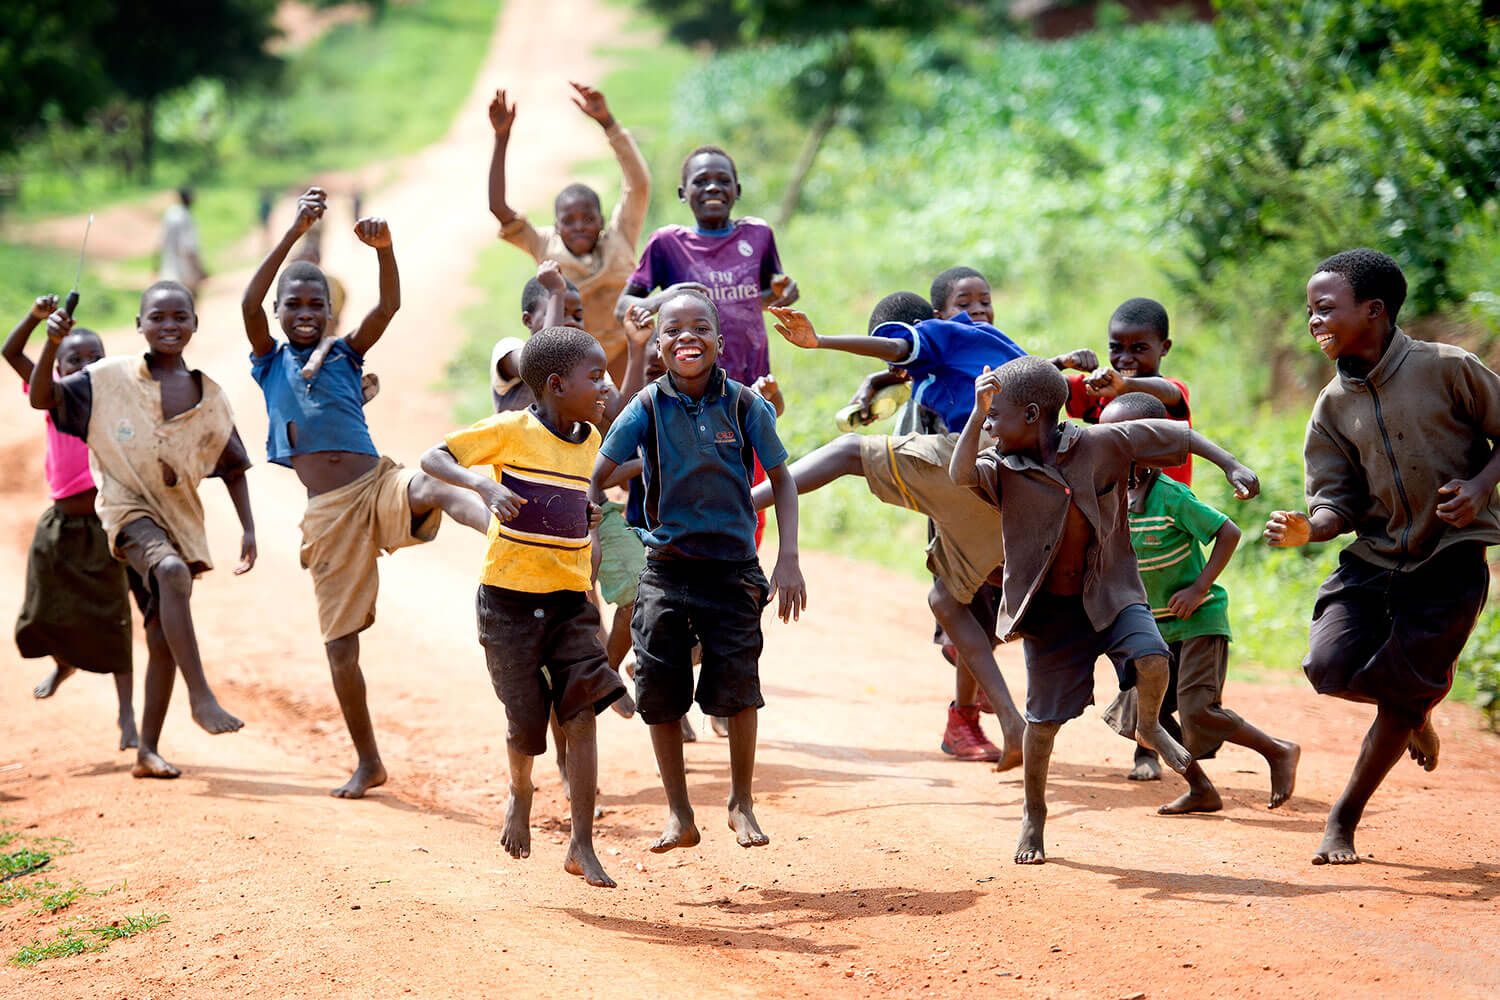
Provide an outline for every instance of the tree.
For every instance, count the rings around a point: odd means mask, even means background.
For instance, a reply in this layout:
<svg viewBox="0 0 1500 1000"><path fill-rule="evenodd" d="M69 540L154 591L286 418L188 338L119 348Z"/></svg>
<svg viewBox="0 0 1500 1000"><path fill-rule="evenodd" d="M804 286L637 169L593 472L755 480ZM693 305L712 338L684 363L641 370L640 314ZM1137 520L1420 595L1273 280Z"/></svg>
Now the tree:
<svg viewBox="0 0 1500 1000"><path fill-rule="evenodd" d="M78 43L107 12L106 0L8 0L0 25L0 121L0 154L14 151L25 132L40 123L50 111L75 122L107 97L109 85L93 47Z"/></svg>

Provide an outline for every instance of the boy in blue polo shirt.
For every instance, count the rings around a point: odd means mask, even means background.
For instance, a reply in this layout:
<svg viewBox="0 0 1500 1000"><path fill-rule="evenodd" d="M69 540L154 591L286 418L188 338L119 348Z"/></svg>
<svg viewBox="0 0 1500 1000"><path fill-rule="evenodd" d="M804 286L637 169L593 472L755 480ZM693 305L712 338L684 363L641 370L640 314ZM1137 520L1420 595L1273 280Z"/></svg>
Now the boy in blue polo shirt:
<svg viewBox="0 0 1500 1000"><path fill-rule="evenodd" d="M774 409L745 386L729 378L717 362L722 345L715 305L700 292L683 290L668 295L657 312L658 345L668 373L637 395L617 418L604 442L592 475L591 495L595 502L603 500L603 485L620 465L642 455L646 528L639 533L649 549L647 567L641 576L632 623L639 714L648 724L669 807L668 824L650 849L658 854L701 841L687 793L681 721L693 701L692 658L694 645L702 645L702 669L695 697L705 715L727 717L732 769L727 821L741 847L759 847L769 842L753 814L752 786L758 709L762 707L758 663L762 648L761 611L775 591L782 621L799 616L807 600L798 560L796 488L785 468L787 453L776 435ZM757 457L775 492L779 542L778 560L769 584L759 566L755 543L756 513L751 501L751 482Z"/></svg>

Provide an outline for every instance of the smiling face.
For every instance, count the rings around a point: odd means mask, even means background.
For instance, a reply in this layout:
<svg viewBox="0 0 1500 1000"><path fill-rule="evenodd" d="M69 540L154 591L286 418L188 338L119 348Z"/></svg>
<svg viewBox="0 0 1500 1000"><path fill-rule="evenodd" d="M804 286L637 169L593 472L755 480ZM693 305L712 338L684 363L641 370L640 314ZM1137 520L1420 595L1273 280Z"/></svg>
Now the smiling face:
<svg viewBox="0 0 1500 1000"><path fill-rule="evenodd" d="M567 249L576 256L585 256L593 252L596 247L604 225L604 221L598 199L581 192L574 192L559 197L555 204L555 224L557 232Z"/></svg>
<svg viewBox="0 0 1500 1000"><path fill-rule="evenodd" d="M59 347L56 361L59 372L64 376L72 374L97 361L101 360L105 355L103 344L97 335L91 331L74 329L63 341Z"/></svg>
<svg viewBox="0 0 1500 1000"><path fill-rule="evenodd" d="M964 311L976 322L993 323L994 315L991 299L991 290L989 284L982 277L965 277L952 284L947 300L938 314L939 318L948 319Z"/></svg>
<svg viewBox="0 0 1500 1000"><path fill-rule="evenodd" d="M1334 361L1344 357L1361 357L1373 363L1379 359L1385 333L1385 305L1379 298L1361 302L1357 300L1352 286L1344 275L1331 272L1318 272L1307 283L1308 330L1325 356Z"/></svg>
<svg viewBox="0 0 1500 1000"><path fill-rule="evenodd" d="M578 361L566 375L553 375L549 380L549 390L556 394L558 405L557 412L564 421L571 422L597 421L604 415L612 382L608 375L606 358L602 348L596 345L589 348L582 359Z"/></svg>
<svg viewBox="0 0 1500 1000"><path fill-rule="evenodd" d="M699 226L708 229L720 229L728 224L733 206L740 195L740 188L733 166L726 156L716 153L700 153L687 161L684 168L682 185L679 189L679 197L687 203Z"/></svg>
<svg viewBox="0 0 1500 1000"><path fill-rule="evenodd" d="M1108 356L1111 367L1128 377L1157 377L1162 358L1170 351L1171 343L1170 338L1163 338L1157 329L1120 322L1111 322L1108 332Z"/></svg>
<svg viewBox="0 0 1500 1000"><path fill-rule="evenodd" d="M991 438L995 439L998 450L1004 454L1034 450L1038 442L1041 423L1041 410L1036 403L1020 404L1002 393L995 396L986 412L983 429Z"/></svg>
<svg viewBox="0 0 1500 1000"><path fill-rule="evenodd" d="M322 338L331 318L331 307L325 287L321 282L309 279L296 279L286 282L281 295L275 304L275 312L284 333L292 343L302 347L315 344Z"/></svg>
<svg viewBox="0 0 1500 1000"><path fill-rule="evenodd" d="M657 342L665 367L679 378L692 379L706 375L714 366L723 344L711 306L696 296L679 294L662 306L657 317L658 338Z"/></svg>
<svg viewBox="0 0 1500 1000"><path fill-rule="evenodd" d="M576 328L581 330L585 329L583 307L581 295L576 288L568 288L565 294L564 314L559 325ZM546 298L535 312L523 311L521 318L523 324L534 335L546 326L545 317Z"/></svg>
<svg viewBox="0 0 1500 1000"><path fill-rule="evenodd" d="M141 303L141 312L136 319L138 330L146 340L150 353L162 355L180 355L197 329L197 320L190 295L173 288L159 288L147 292Z"/></svg>

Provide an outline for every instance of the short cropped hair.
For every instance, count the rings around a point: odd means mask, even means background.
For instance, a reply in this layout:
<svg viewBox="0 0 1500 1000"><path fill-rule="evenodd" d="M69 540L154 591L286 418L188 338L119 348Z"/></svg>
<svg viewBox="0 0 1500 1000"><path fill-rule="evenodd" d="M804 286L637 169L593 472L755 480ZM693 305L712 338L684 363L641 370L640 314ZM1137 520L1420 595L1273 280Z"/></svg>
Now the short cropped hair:
<svg viewBox="0 0 1500 1000"><path fill-rule="evenodd" d="M1382 300L1393 323L1406 298L1407 286L1404 274L1395 260L1387 254L1368 248L1358 248L1335 254L1319 263L1314 273L1328 272L1342 275L1351 285L1356 301Z"/></svg>
<svg viewBox="0 0 1500 1000"><path fill-rule="evenodd" d="M933 310L941 312L946 306L954 285L963 280L970 278L978 278L987 281L979 271L965 266L955 266L942 271L933 279L930 290L930 302Z"/></svg>
<svg viewBox="0 0 1500 1000"><path fill-rule="evenodd" d="M522 379L538 399L543 396L550 376L554 374L566 378L585 357L590 349L598 346L598 342L588 333L573 327L545 327L532 336L523 347L519 363L519 371Z"/></svg>
<svg viewBox="0 0 1500 1000"><path fill-rule="evenodd" d="M738 184L737 168L733 159L728 152L719 146L710 144L700 146L691 151L684 159L681 170L681 179L685 184L687 177L687 168L690 161L700 155L709 154L721 156L729 162L732 176Z"/></svg>
<svg viewBox="0 0 1500 1000"><path fill-rule="evenodd" d="M1157 333L1161 341L1169 338L1169 323L1167 311L1163 305L1157 301L1149 298L1137 297L1128 300L1117 307L1110 319L1110 324L1133 328L1149 329Z"/></svg>
<svg viewBox="0 0 1500 1000"><path fill-rule="evenodd" d="M1147 393L1137 391L1122 394L1110 402L1100 414L1100 422L1114 422L1147 419L1167 419L1169 415L1165 405L1160 399Z"/></svg>
<svg viewBox="0 0 1500 1000"><path fill-rule="evenodd" d="M1009 361L995 371L1000 384L1000 397L1013 399L1021 406L1035 403L1045 415L1055 417L1067 401L1069 394L1068 383L1059 370L1048 360L1033 356L1025 356Z"/></svg>
<svg viewBox="0 0 1500 1000"><path fill-rule="evenodd" d="M144 312L144 304L147 298L154 293L162 291L169 291L183 295L188 301L191 308L196 309L195 299L191 291L183 284L175 280L163 279L154 283L144 290L141 296L141 307Z"/></svg>
<svg viewBox="0 0 1500 1000"><path fill-rule="evenodd" d="M885 296L875 305L870 314L868 332L872 332L878 327L886 323L896 322L911 326L933 317L933 309L930 302L917 293L902 291Z"/></svg>
<svg viewBox="0 0 1500 1000"><path fill-rule="evenodd" d="M526 313L534 313L537 308L543 304L549 293L537 278L533 275L524 285L521 297L521 312ZM569 278L563 277L567 291L579 292L577 287Z"/></svg>
<svg viewBox="0 0 1500 1000"><path fill-rule="evenodd" d="M276 298L278 302L283 298L287 286L294 281L312 282L321 286L325 298L331 306L331 290L326 275L318 265L309 260L299 259L284 268L279 277L276 290Z"/></svg>
<svg viewBox="0 0 1500 1000"><path fill-rule="evenodd" d="M701 292L693 289L679 289L662 301L657 311L657 315L670 303L684 297L696 300L707 306L712 321L715 334L720 333L720 323L719 314L716 306L712 300Z"/></svg>
<svg viewBox="0 0 1500 1000"><path fill-rule="evenodd" d="M591 187L585 184L576 182L568 185L559 192L554 200L554 212L564 200L579 197L584 197L591 201L602 216L602 202L597 192Z"/></svg>

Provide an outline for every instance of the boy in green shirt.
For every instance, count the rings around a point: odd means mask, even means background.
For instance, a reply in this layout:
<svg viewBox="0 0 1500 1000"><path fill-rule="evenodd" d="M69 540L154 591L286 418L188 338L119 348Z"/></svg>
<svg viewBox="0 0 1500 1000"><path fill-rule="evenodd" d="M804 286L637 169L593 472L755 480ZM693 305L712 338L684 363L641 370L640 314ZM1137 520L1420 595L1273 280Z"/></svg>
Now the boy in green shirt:
<svg viewBox="0 0 1500 1000"><path fill-rule="evenodd" d="M1160 469L1137 466L1130 476L1128 522L1141 578L1158 629L1170 648L1171 682L1162 703L1160 722L1192 755L1195 761L1183 772L1190 790L1157 810L1163 814L1219 811L1223 801L1198 762L1213 757L1225 741L1249 747L1266 758L1272 775L1269 808L1277 808L1292 795L1301 747L1270 736L1221 706L1230 637L1227 591L1215 581L1229 562L1241 538L1241 531L1227 516L1199 500L1186 485L1161 475ZM1134 391L1119 396L1102 411L1099 423L1168 418L1164 404L1154 396ZM1133 741L1136 729L1136 691L1124 690L1103 715L1115 730ZM1212 541L1212 548L1206 560L1199 545ZM1181 715L1181 726L1171 717L1174 710Z"/></svg>

